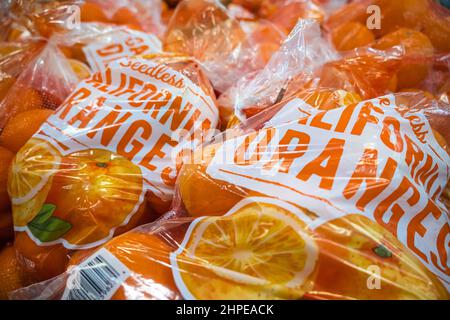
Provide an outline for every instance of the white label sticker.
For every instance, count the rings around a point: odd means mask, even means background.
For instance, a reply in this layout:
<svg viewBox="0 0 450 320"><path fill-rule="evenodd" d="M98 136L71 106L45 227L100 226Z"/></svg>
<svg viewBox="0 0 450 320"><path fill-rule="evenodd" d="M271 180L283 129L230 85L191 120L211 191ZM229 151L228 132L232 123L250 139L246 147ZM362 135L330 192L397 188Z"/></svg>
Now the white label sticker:
<svg viewBox="0 0 450 320"><path fill-rule="evenodd" d="M82 263L70 270L69 277L66 283L66 287L61 300L109 300L125 280L130 276L130 272L127 267L120 262L115 256L103 247L87 259Z"/></svg>

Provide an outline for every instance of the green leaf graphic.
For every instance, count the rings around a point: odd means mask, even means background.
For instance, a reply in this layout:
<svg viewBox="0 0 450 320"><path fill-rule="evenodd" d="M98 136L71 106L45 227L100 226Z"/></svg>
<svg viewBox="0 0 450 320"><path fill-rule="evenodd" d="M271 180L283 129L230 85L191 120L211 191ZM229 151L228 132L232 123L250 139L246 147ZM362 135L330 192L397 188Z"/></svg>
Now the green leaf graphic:
<svg viewBox="0 0 450 320"><path fill-rule="evenodd" d="M53 204L44 204L38 214L30 223L39 224L41 224L48 220L52 215L56 208L57 207Z"/></svg>
<svg viewBox="0 0 450 320"><path fill-rule="evenodd" d="M42 242L48 242L56 240L61 237L65 234L72 228L71 224L59 218L52 216L56 208L56 206L52 204L44 204L39 213L28 225L29 229L34 236Z"/></svg>

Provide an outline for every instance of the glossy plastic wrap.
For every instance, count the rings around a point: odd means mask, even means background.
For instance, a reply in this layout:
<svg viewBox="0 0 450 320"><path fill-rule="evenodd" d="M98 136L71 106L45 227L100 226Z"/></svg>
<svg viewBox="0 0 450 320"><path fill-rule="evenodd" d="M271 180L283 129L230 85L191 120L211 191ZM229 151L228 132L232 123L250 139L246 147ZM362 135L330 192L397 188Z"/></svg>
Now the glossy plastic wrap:
<svg viewBox="0 0 450 320"><path fill-rule="evenodd" d="M178 191L171 211L159 220L110 240L97 250L78 252L72 255L67 272L57 278L13 292L9 297L18 299L449 299L448 237L450 232L448 204L450 156L448 152L450 106L417 93L400 93L333 108L315 108L301 99L276 105L198 149L183 166L177 181Z"/></svg>
<svg viewBox="0 0 450 320"><path fill-rule="evenodd" d="M211 0L193 0L181 2L177 7L170 21L164 42L164 50L171 52L179 52L196 58L202 65L209 78L218 92L223 92L245 75L263 68L273 53L277 50L285 35L282 31L268 21L246 19L242 21L231 17L226 8L217 1Z"/></svg>
<svg viewBox="0 0 450 320"><path fill-rule="evenodd" d="M337 60L339 56L322 37L319 24L312 20L300 20L295 28L284 41L280 48L271 58L267 64L262 70L249 74L242 78L219 97L219 102L223 126L227 124L234 115L238 120L243 121L250 115L254 115L258 111L271 106L280 100L288 98L314 77L314 73L328 61Z"/></svg>
<svg viewBox="0 0 450 320"><path fill-rule="evenodd" d="M404 59L404 48L400 46L394 46L385 50L381 50L369 47L361 48L342 54L337 53L323 36L317 23L312 20L300 20L296 27L271 59L264 69L241 78L237 83L219 97L219 102L223 124L230 127L256 114L278 102L288 100L298 95L305 99L305 90L311 93L311 99L320 99L322 104L331 104L324 101L328 99L325 93L335 92L331 100L339 101L341 97L349 94L355 98L368 99L398 91L399 74L403 68L411 68L415 71L414 67ZM355 100L345 100L350 103Z"/></svg>
<svg viewBox="0 0 450 320"><path fill-rule="evenodd" d="M84 22L104 22L127 26L130 28L139 30L155 34L159 36L163 35L165 28L161 18L162 10L161 0L86 0L81 7L81 20ZM103 18L100 12L103 12Z"/></svg>
<svg viewBox="0 0 450 320"><path fill-rule="evenodd" d="M57 34L52 37L52 41L55 42L68 58L75 59L89 66L94 72L102 70L112 62L127 57L139 55L159 53L162 51L162 44L155 35L131 29L126 26L116 26L94 23L81 23L76 29L66 32Z"/></svg>
<svg viewBox="0 0 450 320"><path fill-rule="evenodd" d="M123 26L134 30L152 33L160 36L164 33L165 27L161 20L162 8L160 0L85 0L62 0L56 1L34 0L27 1L17 0L10 0L5 6L7 12L2 20L5 22L5 28L0 34L4 40L14 40L32 35L49 38L56 33L66 32L78 28L80 22L89 23L98 23L109 25Z"/></svg>
<svg viewBox="0 0 450 320"><path fill-rule="evenodd" d="M413 0L401 1L379 0L355 0L334 13L330 16L325 24L325 28L331 32L334 30L341 30L344 35L352 42L372 37L378 39L403 28L412 29L419 31L428 37L433 46L438 50L446 52L450 51L450 43L448 40L450 36L450 9L446 7L438 1L432 0ZM381 18L374 28L368 30L366 24L371 16L370 22L377 22ZM367 9L371 6L371 11ZM378 14L378 18L374 14Z"/></svg>
<svg viewBox="0 0 450 320"><path fill-rule="evenodd" d="M77 74L72 68L71 63L58 49L54 42L38 41L39 42L22 43L18 45L29 52L23 52L20 49L15 55L14 52L3 57L2 71L10 75L9 80L10 84L6 89L6 93L3 99L0 103L0 128L2 128L2 133L0 137L1 144L11 149L12 151L17 152L20 146L14 146L5 145L6 142L14 143L11 136L4 137L7 130L8 123L18 116L19 113L32 112L41 109L55 110L72 91L79 81Z"/></svg>
<svg viewBox="0 0 450 320"><path fill-rule="evenodd" d="M64 271L69 253L74 250L92 248L131 228L153 220L169 208L174 192L174 185L181 162L181 156L202 142L208 132L217 127L219 119L213 90L203 72L196 62L187 57L172 55L152 55L124 59L111 62L108 67L81 82L59 108L44 123L16 155L10 167L8 182L8 190L11 200L16 234L14 244L21 262L36 279L47 279Z"/></svg>

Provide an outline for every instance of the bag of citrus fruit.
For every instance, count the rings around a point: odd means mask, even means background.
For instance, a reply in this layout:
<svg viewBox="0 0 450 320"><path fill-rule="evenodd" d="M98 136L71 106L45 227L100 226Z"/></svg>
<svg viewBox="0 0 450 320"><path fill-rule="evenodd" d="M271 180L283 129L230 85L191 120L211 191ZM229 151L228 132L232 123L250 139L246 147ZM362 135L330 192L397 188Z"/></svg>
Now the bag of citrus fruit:
<svg viewBox="0 0 450 320"><path fill-rule="evenodd" d="M151 224L143 226L108 241L97 250L78 252L72 256L66 273L54 279L16 291L10 297L14 299L255 299L449 299L448 249L449 208L444 201L448 194L450 159L448 145L450 138L446 129L450 115L450 106L416 93L403 93L381 97L327 110L318 110L301 99L267 109L256 117L196 150L190 162L185 161L177 181L178 194L171 214Z"/></svg>
<svg viewBox="0 0 450 320"><path fill-rule="evenodd" d="M289 97L314 77L314 73L328 61L336 60L340 57L322 36L319 24L312 20L300 20L282 44L279 50L273 54L266 66L261 70L247 75L240 79L219 97L218 102L221 109L221 117L225 125L232 119L242 121L262 110L273 105L281 100Z"/></svg>
<svg viewBox="0 0 450 320"><path fill-rule="evenodd" d="M184 154L196 146L213 133L218 124L218 112L213 91L208 80L197 63L190 58L166 54L127 58L111 62L108 67L81 82L65 101L16 155L9 173L8 190L11 198L16 235L14 245L23 264L39 279L47 279L64 271L69 251L95 247L126 230L154 219L169 208L173 196L175 180Z"/></svg>
<svg viewBox="0 0 450 320"><path fill-rule="evenodd" d="M425 36L436 50L446 52L450 51L450 43L448 40L450 36L450 8L447 8L444 1L426 0L392 1L388 0L355 0L335 12L329 17L324 25L325 29L331 33L333 40L336 40L335 44L342 49L351 49L355 47L368 44L374 40L404 29L419 31Z"/></svg>
<svg viewBox="0 0 450 320"><path fill-rule="evenodd" d="M318 1L310 0L263 0L258 10L258 16L273 23L283 30L288 33L292 31L299 19L313 19L320 23L324 20L325 14L324 10Z"/></svg>
<svg viewBox="0 0 450 320"><path fill-rule="evenodd" d="M64 53L66 57L72 61L76 60L78 69L83 70L87 70L89 76L89 68L95 72L99 71L107 67L109 63L127 57L139 55L158 53L162 51L162 45L159 39L154 35L140 31L131 29L125 26L115 26L92 23L81 23L78 28L70 31L54 35L52 39Z"/></svg>
<svg viewBox="0 0 450 320"><path fill-rule="evenodd" d="M162 0L83 0L80 6L81 22L96 22L120 25L126 26L132 29L152 33L162 37L165 27L162 21Z"/></svg>
<svg viewBox="0 0 450 320"><path fill-rule="evenodd" d="M6 57L11 76L8 81L2 84L6 86L4 97L0 104L0 145L15 153L21 148L28 138L38 129L41 124L62 102L72 91L80 80L71 65L53 42L42 41L25 47L31 50L24 55L18 54L11 57Z"/></svg>
<svg viewBox="0 0 450 320"><path fill-rule="evenodd" d="M164 42L164 50L166 51L182 53L194 57L201 62L215 89L219 92L223 92L246 74L262 68L278 48L284 38L285 34L270 22L257 19L248 19L240 20L233 18L227 8L221 5L219 1L205 0L182 1L178 6L177 6L168 26Z"/></svg>
<svg viewBox="0 0 450 320"><path fill-rule="evenodd" d="M237 84L233 86L219 97L222 120L230 127L243 121L280 101L286 101L300 97L314 107L329 108L337 104L343 105L358 101L376 97L397 91L397 74L401 68L404 51L401 47L394 47L387 50L379 50L372 48L360 48L342 55L337 53L322 35L318 25L312 20L300 20L297 26L285 41L278 52L274 54L265 68L260 71L240 79Z"/></svg>

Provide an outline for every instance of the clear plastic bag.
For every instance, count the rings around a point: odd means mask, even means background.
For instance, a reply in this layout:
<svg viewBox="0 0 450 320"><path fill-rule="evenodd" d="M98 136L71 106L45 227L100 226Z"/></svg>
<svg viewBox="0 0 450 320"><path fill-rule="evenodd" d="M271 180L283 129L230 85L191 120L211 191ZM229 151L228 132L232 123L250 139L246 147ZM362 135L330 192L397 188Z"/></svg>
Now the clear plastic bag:
<svg viewBox="0 0 450 320"><path fill-rule="evenodd" d="M164 51L183 53L196 58L202 65L209 78L218 92L223 92L245 75L260 69L266 64L272 53L276 51L285 36L283 32L269 22L261 20L245 20L240 21L230 16L226 8L217 1L209 0L182 1L177 7L169 24L164 43Z"/></svg>
<svg viewBox="0 0 450 320"><path fill-rule="evenodd" d="M232 115L236 116L240 121L244 121L250 114L254 115L257 110L262 110L284 99L288 98L300 88L313 78L314 73L328 61L336 60L339 56L322 37L319 25L313 20L300 20L295 28L284 41L280 48L271 58L267 64L262 70L244 77L220 96L218 101L221 108L222 123L226 125L230 120Z"/></svg>
<svg viewBox="0 0 450 320"><path fill-rule="evenodd" d="M81 82L59 108L45 122L33 136L20 150L14 159L9 172L8 192L11 198L16 235L14 245L22 264L39 280L48 279L64 271L70 251L92 248L127 230L153 220L169 208L174 192L175 180L184 154L208 138L207 134L217 127L219 119L214 94L208 80L197 63L188 57L167 54L125 58L113 62L106 68Z"/></svg>
<svg viewBox="0 0 450 320"><path fill-rule="evenodd" d="M55 110L72 91L79 81L69 62L59 50L53 41L48 42L42 41L37 43L21 44L30 52L23 52L19 51L15 54L4 57L2 65L2 70L10 73L13 84L9 87L5 96L0 105L0 128L4 129L10 119L19 113L41 108Z"/></svg>
<svg viewBox="0 0 450 320"><path fill-rule="evenodd" d="M162 0L87 0L85 3L94 4L101 8L110 22L118 24L136 28L146 32L152 33L159 36L162 36L165 30L165 26L162 21L161 17L162 13ZM96 22L94 21L85 21L88 22Z"/></svg>
<svg viewBox="0 0 450 320"><path fill-rule="evenodd" d="M185 162L177 181L178 191L171 211L159 220L110 240L97 251L76 253L72 256L66 273L52 280L13 292L10 297L14 299L328 299L448 299L449 268L448 261L449 207L444 203L448 193L450 158L448 146L450 139L447 128L450 111L449 105L416 93L402 93L377 98L321 111L300 99L274 106L196 150L190 162Z"/></svg>
<svg viewBox="0 0 450 320"><path fill-rule="evenodd" d="M325 24L325 28L330 31L336 29L345 24L354 23L365 26L369 17L374 17L374 14L381 14L380 26L371 30L377 39L390 33L394 32L400 28L408 28L420 31L427 36L435 48L440 51L446 52L450 51L450 43L448 40L450 36L450 10L437 1L429 0L394 1L384 0L356 0L343 7L331 15L327 20ZM376 6L374 10L368 10L369 6Z"/></svg>
<svg viewBox="0 0 450 320"><path fill-rule="evenodd" d="M68 58L75 59L88 65L94 71L99 71L104 69L111 62L127 57L140 55L160 53L162 50L162 45L158 38L154 35L136 30L131 29L125 26L115 26L93 23L81 23L78 28L70 31L54 35L51 40L55 42Z"/></svg>

